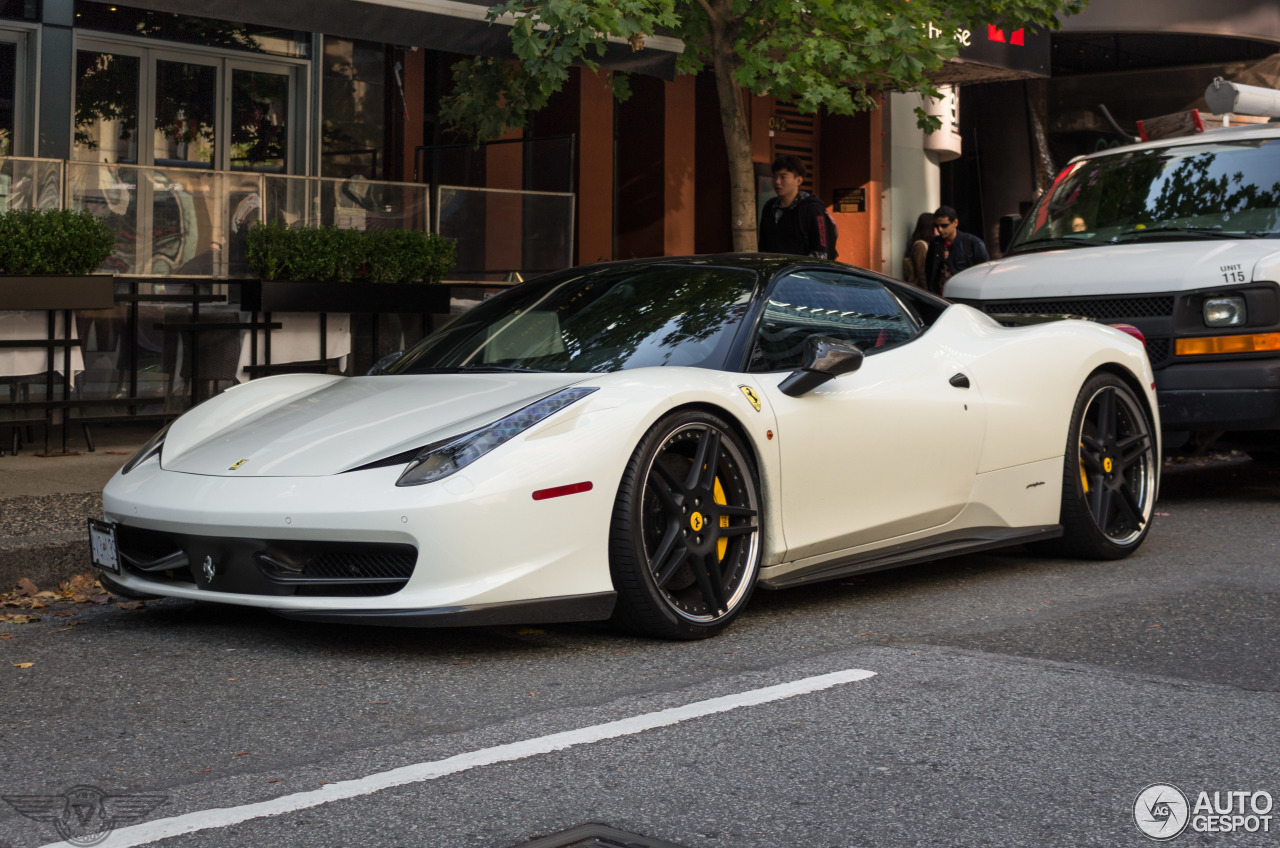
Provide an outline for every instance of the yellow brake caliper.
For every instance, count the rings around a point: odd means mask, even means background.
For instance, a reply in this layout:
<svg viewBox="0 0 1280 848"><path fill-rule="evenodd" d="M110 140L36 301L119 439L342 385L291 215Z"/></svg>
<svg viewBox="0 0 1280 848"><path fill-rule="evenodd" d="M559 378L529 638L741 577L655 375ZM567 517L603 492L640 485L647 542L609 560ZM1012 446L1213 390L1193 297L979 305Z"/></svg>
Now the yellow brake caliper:
<svg viewBox="0 0 1280 848"><path fill-rule="evenodd" d="M727 504L727 502L722 486L717 476L714 481L713 499L715 503L722 506ZM722 561L726 555L727 545L727 538L721 537L717 543L717 549L718 559ZM729 528L729 517L726 515L721 515L719 521L720 528Z"/></svg>
<svg viewBox="0 0 1280 848"><path fill-rule="evenodd" d="M1089 487L1085 465L1082 458L1080 464L1080 473L1082 481L1083 491L1087 495L1089 491ZM1084 446L1081 441L1080 447L1081 455L1083 452Z"/></svg>

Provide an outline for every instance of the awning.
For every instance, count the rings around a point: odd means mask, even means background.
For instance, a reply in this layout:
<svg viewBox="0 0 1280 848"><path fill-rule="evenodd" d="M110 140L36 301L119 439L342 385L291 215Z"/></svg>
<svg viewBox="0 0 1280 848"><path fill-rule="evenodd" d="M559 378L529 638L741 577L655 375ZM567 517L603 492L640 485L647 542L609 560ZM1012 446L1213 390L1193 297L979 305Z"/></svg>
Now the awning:
<svg viewBox="0 0 1280 848"><path fill-rule="evenodd" d="M481 0L302 0L221 0L216 6L216 17L222 20L319 33L409 47L417 47L468 55L511 56L508 25L484 19L489 5ZM609 69L674 79L676 58L683 49L683 42L666 36L646 37L644 47L636 52L625 42L612 40L600 65ZM207 0L130 0L130 6L199 17L210 17L211 5Z"/></svg>

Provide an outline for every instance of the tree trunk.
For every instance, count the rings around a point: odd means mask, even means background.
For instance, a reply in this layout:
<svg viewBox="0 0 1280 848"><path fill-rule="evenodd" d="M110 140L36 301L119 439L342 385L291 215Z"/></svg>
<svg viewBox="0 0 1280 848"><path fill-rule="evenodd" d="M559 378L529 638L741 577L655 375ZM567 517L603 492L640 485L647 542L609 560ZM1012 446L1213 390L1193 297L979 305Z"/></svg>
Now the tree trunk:
<svg viewBox="0 0 1280 848"><path fill-rule="evenodd" d="M751 138L742 91L734 76L738 63L734 50L734 38L724 20L732 15L726 4L717 3L710 18L711 50L729 166L731 225L734 251L755 251L757 247L756 193L754 169L751 152Z"/></svg>

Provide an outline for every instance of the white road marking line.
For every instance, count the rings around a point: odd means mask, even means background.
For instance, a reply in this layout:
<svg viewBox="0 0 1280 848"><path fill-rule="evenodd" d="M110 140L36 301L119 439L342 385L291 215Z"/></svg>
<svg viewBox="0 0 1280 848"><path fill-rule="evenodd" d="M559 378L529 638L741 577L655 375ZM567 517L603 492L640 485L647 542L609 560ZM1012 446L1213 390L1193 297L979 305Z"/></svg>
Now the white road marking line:
<svg viewBox="0 0 1280 848"><path fill-rule="evenodd" d="M523 759L580 745L622 737L718 713L798 696L873 677L876 673L859 669L849 669L631 717L611 722L461 754L441 760L410 765L356 779L324 785L320 789L292 794L266 801L235 807L204 810L115 830L102 848L129 848L180 835L239 824L252 819L287 814L336 801L360 797L386 789L431 780L484 766ZM67 848L68 844L61 841L41 848Z"/></svg>

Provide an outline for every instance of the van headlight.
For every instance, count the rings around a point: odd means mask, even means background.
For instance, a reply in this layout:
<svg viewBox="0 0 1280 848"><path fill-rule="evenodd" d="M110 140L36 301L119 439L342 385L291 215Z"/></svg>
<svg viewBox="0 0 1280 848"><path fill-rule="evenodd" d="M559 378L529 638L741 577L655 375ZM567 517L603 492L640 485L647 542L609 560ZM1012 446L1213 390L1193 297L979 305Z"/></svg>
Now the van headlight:
<svg viewBox="0 0 1280 848"><path fill-rule="evenodd" d="M1206 298L1203 303L1203 317L1206 327L1229 327L1242 326L1247 323L1247 312L1245 298L1237 296Z"/></svg>

